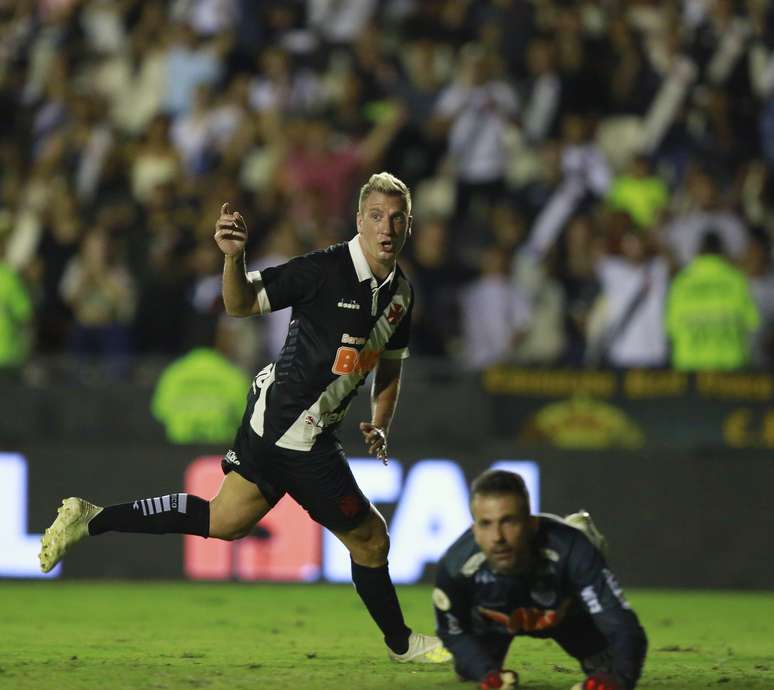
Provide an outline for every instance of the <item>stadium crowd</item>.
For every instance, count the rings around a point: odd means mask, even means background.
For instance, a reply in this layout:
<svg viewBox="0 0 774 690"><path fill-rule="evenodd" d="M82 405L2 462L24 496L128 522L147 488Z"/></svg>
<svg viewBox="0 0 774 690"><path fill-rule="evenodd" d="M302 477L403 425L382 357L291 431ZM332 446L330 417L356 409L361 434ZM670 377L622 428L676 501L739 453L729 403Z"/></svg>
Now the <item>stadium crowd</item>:
<svg viewBox="0 0 774 690"><path fill-rule="evenodd" d="M0 6L0 366L18 367L33 357L64 353L107 361L111 376L129 376L134 357L151 354L172 358L217 340L248 370L278 354L289 315L237 322L224 316L220 292L222 257L211 235L223 201L242 212L249 225L249 267L262 268L354 235L352 210L358 187L374 170L391 170L414 190L415 230L402 263L417 292L411 349L414 354L449 359L473 370L504 361L543 365L741 369L774 367L774 3L763 0L263 0L20 0Z"/></svg>

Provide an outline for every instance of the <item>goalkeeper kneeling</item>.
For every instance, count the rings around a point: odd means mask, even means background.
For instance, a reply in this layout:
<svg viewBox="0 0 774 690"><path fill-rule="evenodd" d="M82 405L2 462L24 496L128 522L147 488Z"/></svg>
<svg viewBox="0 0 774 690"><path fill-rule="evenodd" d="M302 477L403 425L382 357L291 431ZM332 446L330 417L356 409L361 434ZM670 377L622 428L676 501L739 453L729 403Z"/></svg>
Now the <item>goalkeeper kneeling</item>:
<svg viewBox="0 0 774 690"><path fill-rule="evenodd" d="M439 635L447 649L454 655L456 673L463 679L477 681L484 690L518 686L518 673L502 668L512 637L519 635L554 639L567 653L578 660L586 678L571 690L633 690L640 676L647 648L647 639L635 613L631 609L605 559L606 544L587 513L581 512L564 518L531 513L529 495L521 476L500 470L489 470L475 479L471 487L471 509L474 524L450 547L439 562L433 598Z"/></svg>

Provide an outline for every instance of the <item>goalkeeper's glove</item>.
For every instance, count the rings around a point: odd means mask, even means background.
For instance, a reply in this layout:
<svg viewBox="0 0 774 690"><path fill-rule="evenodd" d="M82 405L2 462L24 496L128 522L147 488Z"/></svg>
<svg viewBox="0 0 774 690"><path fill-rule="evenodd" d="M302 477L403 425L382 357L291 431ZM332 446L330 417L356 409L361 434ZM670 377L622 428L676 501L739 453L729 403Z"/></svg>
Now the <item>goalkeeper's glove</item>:
<svg viewBox="0 0 774 690"><path fill-rule="evenodd" d="M626 690L626 687L616 676L605 673L596 673L586 678L586 679L582 685L582 690Z"/></svg>
<svg viewBox="0 0 774 690"><path fill-rule="evenodd" d="M498 671L492 671L487 674L481 682L480 686L482 690L504 690L517 687L519 682L519 678L517 672L510 670L505 669Z"/></svg>

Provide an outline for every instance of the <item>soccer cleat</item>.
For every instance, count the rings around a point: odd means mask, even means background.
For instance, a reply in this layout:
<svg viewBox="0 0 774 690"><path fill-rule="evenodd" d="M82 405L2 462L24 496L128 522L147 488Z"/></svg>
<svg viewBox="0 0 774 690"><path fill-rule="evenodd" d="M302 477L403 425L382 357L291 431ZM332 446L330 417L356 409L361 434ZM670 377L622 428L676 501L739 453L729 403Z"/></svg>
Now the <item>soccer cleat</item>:
<svg viewBox="0 0 774 690"><path fill-rule="evenodd" d="M88 535L88 523L103 509L81 498L71 497L63 500L62 504L58 509L58 516L50 527L46 529L41 539L41 549L39 555L40 565L42 572L46 573L52 570L72 546Z"/></svg>
<svg viewBox="0 0 774 690"><path fill-rule="evenodd" d="M607 540L594 523L589 513L582 509L578 512L565 516L564 521L571 526L582 531L596 548L607 558L608 552Z"/></svg>
<svg viewBox="0 0 774 690"><path fill-rule="evenodd" d="M409 646L407 651L402 654L398 654L390 650L388 652L389 658L394 661L400 663L413 663L436 664L445 663L452 660L452 656L450 652L444 648L440 639L436 637L413 632L409 636Z"/></svg>

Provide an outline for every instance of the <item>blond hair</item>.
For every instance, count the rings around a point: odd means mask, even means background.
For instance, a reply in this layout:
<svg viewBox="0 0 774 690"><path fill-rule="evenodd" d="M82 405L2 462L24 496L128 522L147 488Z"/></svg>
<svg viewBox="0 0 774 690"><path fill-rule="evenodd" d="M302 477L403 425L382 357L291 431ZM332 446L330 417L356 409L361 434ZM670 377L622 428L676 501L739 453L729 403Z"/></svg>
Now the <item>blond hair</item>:
<svg viewBox="0 0 774 690"><path fill-rule="evenodd" d="M403 199L407 215L411 215L411 209L412 203L410 191L405 183L388 172L381 172L376 174L371 175L367 183L363 185L360 191L358 205L358 210L362 211L363 205L370 194L374 192L390 195L400 195Z"/></svg>

